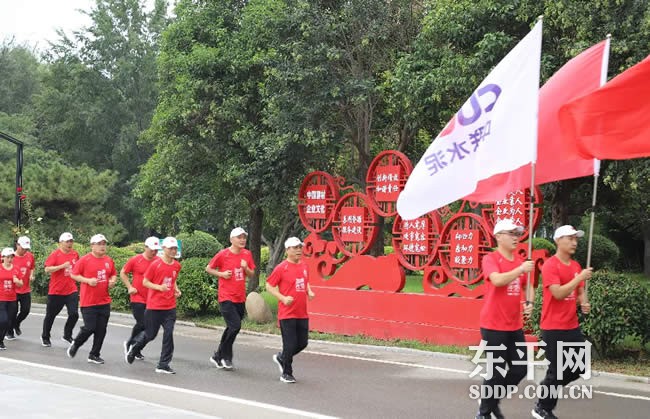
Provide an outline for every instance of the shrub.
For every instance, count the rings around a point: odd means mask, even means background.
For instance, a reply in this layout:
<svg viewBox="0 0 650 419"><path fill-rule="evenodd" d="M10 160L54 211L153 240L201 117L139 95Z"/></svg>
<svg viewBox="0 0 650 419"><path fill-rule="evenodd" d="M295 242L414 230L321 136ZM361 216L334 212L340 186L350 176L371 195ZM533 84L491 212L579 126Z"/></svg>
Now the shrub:
<svg viewBox="0 0 650 419"><path fill-rule="evenodd" d="M544 238L539 237L535 237L532 239L533 249L544 249L548 251L551 255L555 254L556 250L556 245L552 242Z"/></svg>
<svg viewBox="0 0 650 419"><path fill-rule="evenodd" d="M270 251L268 247L269 246L263 246L262 248L261 246L260 263L260 268L262 272L266 271L266 269L268 265L270 257Z"/></svg>
<svg viewBox="0 0 650 419"><path fill-rule="evenodd" d="M217 297L217 284L216 279L205 272L205 268L211 258L204 258L191 258L185 259L181 262L182 268L178 278L178 286L182 293L181 297L177 300L177 307L179 314L184 316L201 315L211 312L218 312Z"/></svg>
<svg viewBox="0 0 650 419"><path fill-rule="evenodd" d="M117 274L117 282L110 292L112 298L112 302L111 306L113 310L130 310L130 299L127 288L122 283L119 274L121 269L129 259L137 254L136 252L128 248L123 248L108 246L107 253L114 261Z"/></svg>
<svg viewBox="0 0 650 419"><path fill-rule="evenodd" d="M594 234L593 237L591 264L594 269L614 269L619 258L620 252L618 247L613 241L602 235ZM584 267L586 264L588 243L588 239L586 236L580 241L576 252L575 259Z"/></svg>
<svg viewBox="0 0 650 419"><path fill-rule="evenodd" d="M596 272L591 280L588 289L591 311L589 315L584 316L583 329L600 354L604 356L608 355L616 345L629 335L647 341L650 324L650 307L647 303L650 299L650 292L644 287L625 275L611 272Z"/></svg>
<svg viewBox="0 0 650 419"><path fill-rule="evenodd" d="M223 245L213 236L208 233L200 231L195 231L192 233L181 233L176 236L177 239L181 241L182 258L185 258L213 257L217 252L223 249Z"/></svg>
<svg viewBox="0 0 650 419"><path fill-rule="evenodd" d="M384 246L384 255L388 255L394 253L394 251L393 246Z"/></svg>

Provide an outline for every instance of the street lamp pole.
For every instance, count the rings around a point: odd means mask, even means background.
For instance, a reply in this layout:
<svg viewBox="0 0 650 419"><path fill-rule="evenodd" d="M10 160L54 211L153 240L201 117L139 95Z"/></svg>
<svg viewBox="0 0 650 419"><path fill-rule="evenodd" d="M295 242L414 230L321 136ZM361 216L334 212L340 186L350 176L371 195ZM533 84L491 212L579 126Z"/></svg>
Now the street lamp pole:
<svg viewBox="0 0 650 419"><path fill-rule="evenodd" d="M22 186L23 158L23 143L10 135L0 132L0 138L10 142L17 146L16 163L15 209L14 220L16 227L20 227L21 221L22 203L23 195L24 197Z"/></svg>

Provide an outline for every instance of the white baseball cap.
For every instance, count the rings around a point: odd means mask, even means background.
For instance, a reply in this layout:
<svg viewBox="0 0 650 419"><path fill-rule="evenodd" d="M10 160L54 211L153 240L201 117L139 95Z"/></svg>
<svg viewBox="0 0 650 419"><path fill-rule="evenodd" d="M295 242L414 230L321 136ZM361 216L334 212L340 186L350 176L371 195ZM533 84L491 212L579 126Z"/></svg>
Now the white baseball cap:
<svg viewBox="0 0 650 419"><path fill-rule="evenodd" d="M18 238L17 243L19 245L24 249L30 249L31 245L31 243L30 239L26 236L22 236Z"/></svg>
<svg viewBox="0 0 650 419"><path fill-rule="evenodd" d="M579 238L583 237L585 233L581 230L576 230L573 226L569 225L563 225L555 230L553 237L554 241L562 237L567 236L571 236L575 235Z"/></svg>
<svg viewBox="0 0 650 419"><path fill-rule="evenodd" d="M239 236L243 234L248 235L248 234L244 229L240 227L237 227L233 229L230 234L230 238L238 237Z"/></svg>
<svg viewBox="0 0 650 419"><path fill-rule="evenodd" d="M503 232L510 231L516 231L521 232L525 231L523 227L514 223L513 219L502 219L495 224L493 231L493 235Z"/></svg>
<svg viewBox="0 0 650 419"><path fill-rule="evenodd" d="M72 234L68 232L65 232L60 235L59 242L64 242L72 240L74 240Z"/></svg>
<svg viewBox="0 0 650 419"><path fill-rule="evenodd" d="M285 245L285 249L291 247L293 247L303 245L299 238L295 237L291 237L287 239L284 244Z"/></svg>
<svg viewBox="0 0 650 419"><path fill-rule="evenodd" d="M13 249L8 247L2 249L1 254L2 257L15 255L15 253Z"/></svg>
<svg viewBox="0 0 650 419"><path fill-rule="evenodd" d="M162 244L162 248L169 248L178 247L178 243L176 238L172 237L167 237L163 239Z"/></svg>
<svg viewBox="0 0 650 419"><path fill-rule="evenodd" d="M146 239L144 243L147 248L154 250L159 250L163 248L160 246L160 242L158 238L154 236L151 236Z"/></svg>
<svg viewBox="0 0 650 419"><path fill-rule="evenodd" d="M107 242L107 240L104 235L100 234L95 234L97 235L92 236L90 240L90 244L96 244L102 242L102 241Z"/></svg>

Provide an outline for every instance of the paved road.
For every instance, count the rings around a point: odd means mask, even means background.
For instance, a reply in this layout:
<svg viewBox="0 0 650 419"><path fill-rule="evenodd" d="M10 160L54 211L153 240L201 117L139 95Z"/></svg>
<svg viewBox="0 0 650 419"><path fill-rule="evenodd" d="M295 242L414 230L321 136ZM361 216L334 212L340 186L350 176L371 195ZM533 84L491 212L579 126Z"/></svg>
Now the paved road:
<svg viewBox="0 0 650 419"><path fill-rule="evenodd" d="M0 353L1 417L66 418L192 418L210 417L243 418L342 417L347 418L471 418L476 413L476 400L470 400L468 387L479 382L467 376L475 366L465 359L416 351L314 342L294 362L295 375L299 382L293 386L279 382L279 373L270 356L282 345L278 336L241 334L236 342L235 371L216 370L208 361L221 331L177 325L173 366L177 375L157 375L154 370L160 347L160 336L144 350L146 359L129 366L123 360L122 343L129 334L132 319L113 315L102 353L107 364L95 365L86 363L90 342L80 349L76 359L68 359L65 354L67 344L59 339L64 321L57 318L53 331L52 348L42 348L39 340L43 309L37 308L24 324L22 336L17 341L6 342L8 350ZM562 400L555 414L563 418L648 418L650 410L650 385L597 376L587 383L593 385L593 400ZM510 418L530 417L531 400L515 399L503 402L503 412Z"/></svg>

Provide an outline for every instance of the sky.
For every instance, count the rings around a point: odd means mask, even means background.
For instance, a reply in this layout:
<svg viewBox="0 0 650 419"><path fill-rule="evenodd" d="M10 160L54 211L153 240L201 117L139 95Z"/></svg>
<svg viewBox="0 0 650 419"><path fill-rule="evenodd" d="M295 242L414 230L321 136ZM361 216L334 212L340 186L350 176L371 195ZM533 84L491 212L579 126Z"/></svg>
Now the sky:
<svg viewBox="0 0 650 419"><path fill-rule="evenodd" d="M47 41L53 41L57 39L56 31L59 27L69 34L74 31L90 24L90 19L77 9L89 10L96 0L0 0L0 42L13 38L17 44L27 43L40 49L46 49L48 45Z"/></svg>
<svg viewBox="0 0 650 419"><path fill-rule="evenodd" d="M56 30L60 28L70 35L74 31L90 24L89 17L80 12L79 9L87 11L95 4L95 0L0 0L0 43L13 37L18 45L27 43L42 51L48 48L48 42L57 40ZM147 0L146 3L151 7L153 0Z"/></svg>

